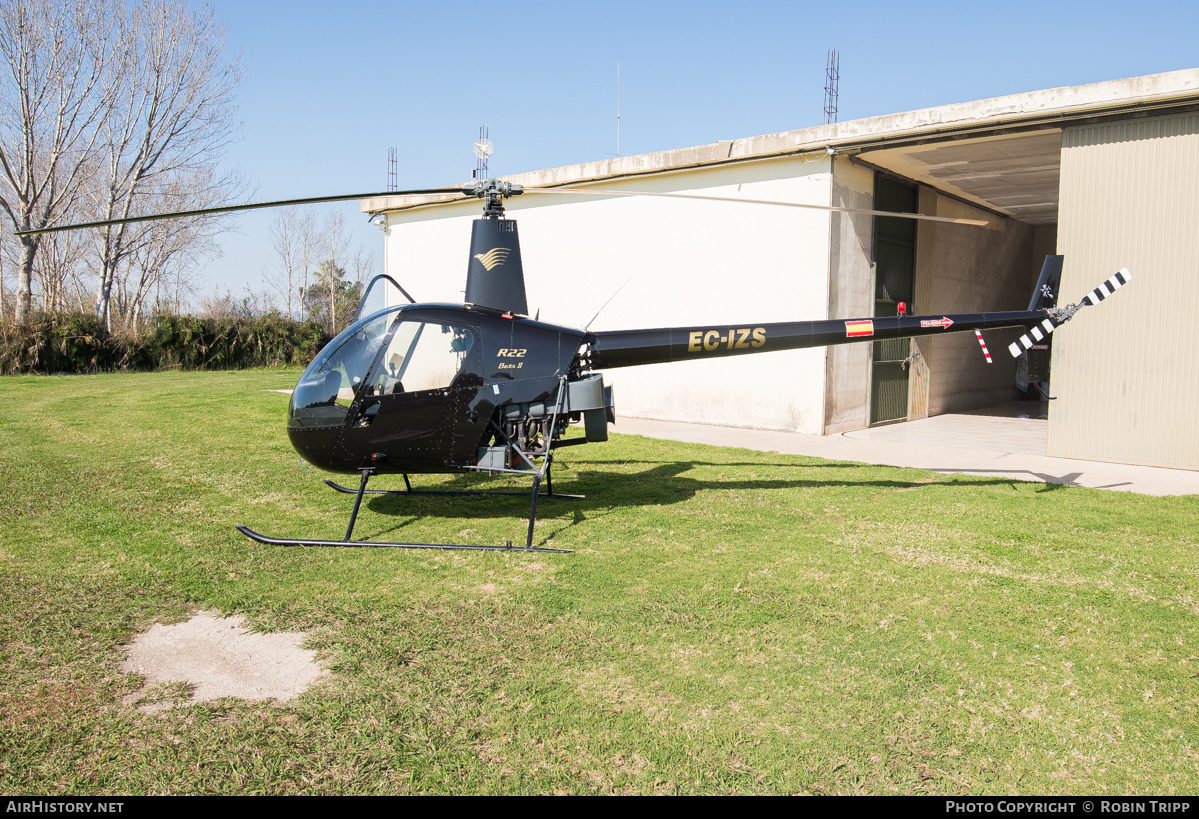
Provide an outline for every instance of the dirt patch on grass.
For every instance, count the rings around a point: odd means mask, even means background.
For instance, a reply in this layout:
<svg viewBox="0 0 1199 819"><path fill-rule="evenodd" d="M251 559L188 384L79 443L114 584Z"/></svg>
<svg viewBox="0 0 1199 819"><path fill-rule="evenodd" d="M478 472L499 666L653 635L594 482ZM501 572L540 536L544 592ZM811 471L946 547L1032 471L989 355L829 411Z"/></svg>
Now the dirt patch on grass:
<svg viewBox="0 0 1199 819"><path fill-rule="evenodd" d="M155 625L134 639L120 670L144 676L147 685L127 700L128 704L140 703L139 709L145 711L230 697L252 700L290 700L305 690L324 673L313 652L299 647L308 636L300 632L257 634L247 631L241 616L221 618L217 612L200 612L185 622L169 626ZM175 690L177 694L165 701L160 694L165 690ZM172 684L186 684L187 697Z"/></svg>

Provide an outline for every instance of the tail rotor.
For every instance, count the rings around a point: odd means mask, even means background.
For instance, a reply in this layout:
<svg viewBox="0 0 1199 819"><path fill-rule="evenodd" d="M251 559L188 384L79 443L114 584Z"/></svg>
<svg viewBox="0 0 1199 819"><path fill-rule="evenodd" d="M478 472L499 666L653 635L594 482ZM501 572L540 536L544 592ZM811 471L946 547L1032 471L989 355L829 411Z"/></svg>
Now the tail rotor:
<svg viewBox="0 0 1199 819"><path fill-rule="evenodd" d="M1072 318L1082 306L1095 306L1110 296L1132 278L1128 268L1123 268L1089 293L1076 305L1070 305L1064 308L1050 308L1049 317L1034 326L1026 333L1009 346L1009 351L1014 358L1018 357L1051 334L1055 328Z"/></svg>

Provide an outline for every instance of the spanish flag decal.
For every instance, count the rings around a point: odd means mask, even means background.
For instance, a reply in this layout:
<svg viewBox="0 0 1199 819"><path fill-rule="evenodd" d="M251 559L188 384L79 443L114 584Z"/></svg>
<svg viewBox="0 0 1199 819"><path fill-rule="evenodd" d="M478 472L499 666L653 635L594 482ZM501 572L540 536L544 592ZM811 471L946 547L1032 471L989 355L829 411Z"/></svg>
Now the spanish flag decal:
<svg viewBox="0 0 1199 819"><path fill-rule="evenodd" d="M864 337L873 335L873 322L869 320L860 320L856 321L846 321L845 324L847 337Z"/></svg>

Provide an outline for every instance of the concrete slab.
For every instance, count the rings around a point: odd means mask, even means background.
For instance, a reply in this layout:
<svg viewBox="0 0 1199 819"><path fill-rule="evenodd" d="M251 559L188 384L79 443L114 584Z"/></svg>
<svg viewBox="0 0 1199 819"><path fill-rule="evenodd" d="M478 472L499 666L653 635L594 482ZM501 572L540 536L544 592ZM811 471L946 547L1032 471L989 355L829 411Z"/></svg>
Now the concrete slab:
<svg viewBox="0 0 1199 819"><path fill-rule="evenodd" d="M286 701L300 694L321 676L322 670L314 652L300 647L308 635L298 632L267 634L253 633L244 628L244 618L237 616L222 618L218 612L200 612L185 622L167 626L156 624L133 640L120 670L146 677L147 687L130 698L130 704L138 700L156 684L184 683L191 689L188 704L230 697L252 700L276 699ZM176 703L151 703L138 709L149 713Z"/></svg>
<svg viewBox="0 0 1199 819"><path fill-rule="evenodd" d="M917 468L944 473L958 473L1134 492L1149 495L1176 495L1199 494L1199 471L1173 469L1056 458L1045 455L1047 427L1044 404L1015 402L995 408L937 417L829 436L712 426L620 417L613 431L663 439L811 456L825 459Z"/></svg>

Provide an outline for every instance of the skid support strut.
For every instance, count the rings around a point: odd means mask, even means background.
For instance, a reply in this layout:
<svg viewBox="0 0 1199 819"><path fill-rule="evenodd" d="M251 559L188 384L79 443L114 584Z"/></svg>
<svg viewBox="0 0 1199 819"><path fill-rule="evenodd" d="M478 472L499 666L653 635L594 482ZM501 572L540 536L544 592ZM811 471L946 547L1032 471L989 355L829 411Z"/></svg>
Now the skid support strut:
<svg viewBox="0 0 1199 819"><path fill-rule="evenodd" d="M356 496L352 512L344 540L348 542L352 540L352 533L369 478L375 471L373 467L367 468L361 470L361 480L359 489Z"/></svg>
<svg viewBox="0 0 1199 819"><path fill-rule="evenodd" d="M528 494L524 491L492 490L487 489L473 490L438 490L413 488L409 476L404 474L405 490L367 489L364 495L433 496L513 496L524 497ZM578 500L585 499L586 495L557 493L553 491L551 473L547 470L545 484L546 492L540 497L567 500ZM331 488L344 494L356 495L358 490L338 483L327 478L324 483ZM524 470L514 473L524 477L530 473Z"/></svg>
<svg viewBox="0 0 1199 819"><path fill-rule="evenodd" d="M536 510L536 505L540 487L541 479L539 475L535 475L533 481L530 512L526 545L526 551L532 548Z"/></svg>

